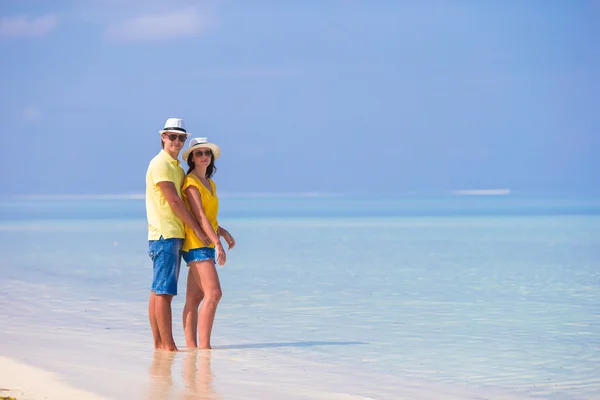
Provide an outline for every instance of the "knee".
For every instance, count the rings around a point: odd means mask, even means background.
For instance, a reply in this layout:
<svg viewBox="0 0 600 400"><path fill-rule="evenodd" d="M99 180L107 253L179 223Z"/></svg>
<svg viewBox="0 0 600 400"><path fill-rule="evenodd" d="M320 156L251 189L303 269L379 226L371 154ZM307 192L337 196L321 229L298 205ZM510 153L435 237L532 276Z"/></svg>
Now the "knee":
<svg viewBox="0 0 600 400"><path fill-rule="evenodd" d="M222 296L222 292L220 288L215 288L217 289L210 290L209 292L205 293L205 301L207 302L218 303L221 299Z"/></svg>
<svg viewBox="0 0 600 400"><path fill-rule="evenodd" d="M203 295L187 295L186 298L186 306L193 308L198 308L203 299Z"/></svg>
<svg viewBox="0 0 600 400"><path fill-rule="evenodd" d="M171 303L173 298L173 295L165 294L156 294L155 297L155 302L172 304Z"/></svg>

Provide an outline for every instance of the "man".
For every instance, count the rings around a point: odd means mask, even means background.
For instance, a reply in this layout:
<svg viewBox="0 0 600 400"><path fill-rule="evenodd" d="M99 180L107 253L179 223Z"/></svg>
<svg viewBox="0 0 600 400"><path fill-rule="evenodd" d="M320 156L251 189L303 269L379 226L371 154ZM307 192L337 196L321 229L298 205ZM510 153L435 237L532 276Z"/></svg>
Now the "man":
<svg viewBox="0 0 600 400"><path fill-rule="evenodd" d="M191 227L194 232L202 241L209 240L196 220L189 212L181 196L181 188L184 176L184 172L178 160L178 156L188 136L182 119L170 118L165 122L165 128L160 131L162 148L159 154L150 161L146 175L146 206L148 225L149 254L153 262L153 280L149 303L149 318L154 340L155 349L177 351L172 332L172 312L171 305L172 299L177 293L177 285L181 261L181 248L185 234L184 223Z"/></svg>

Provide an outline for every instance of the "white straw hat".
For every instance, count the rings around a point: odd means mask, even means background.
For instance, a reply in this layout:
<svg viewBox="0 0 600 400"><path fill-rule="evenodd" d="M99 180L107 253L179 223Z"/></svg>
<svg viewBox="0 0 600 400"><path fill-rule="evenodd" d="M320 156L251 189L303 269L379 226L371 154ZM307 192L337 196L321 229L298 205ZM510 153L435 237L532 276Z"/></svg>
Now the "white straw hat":
<svg viewBox="0 0 600 400"><path fill-rule="evenodd" d="M219 146L213 143L208 142L208 138L204 137L199 138L193 138L190 142L189 147L183 151L182 156L184 162L187 162L188 157L191 152L196 149L201 148L208 148L212 151L213 155L213 159L216 160L220 155L220 150Z"/></svg>
<svg viewBox="0 0 600 400"><path fill-rule="evenodd" d="M188 136L191 134L186 131L184 124L183 119L177 118L170 118L166 121L164 129L159 131L160 134L167 133L185 134Z"/></svg>

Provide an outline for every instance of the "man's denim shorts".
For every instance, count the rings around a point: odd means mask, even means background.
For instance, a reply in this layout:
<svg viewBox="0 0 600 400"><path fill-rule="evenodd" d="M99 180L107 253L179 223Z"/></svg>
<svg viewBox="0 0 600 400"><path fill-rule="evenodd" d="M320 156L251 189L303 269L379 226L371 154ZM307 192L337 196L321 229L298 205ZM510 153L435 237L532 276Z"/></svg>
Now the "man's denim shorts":
<svg viewBox="0 0 600 400"><path fill-rule="evenodd" d="M181 249L184 239L174 238L165 239L161 236L160 240L150 240L148 253L153 262L153 274L152 291L156 294L177 295L177 286L181 262Z"/></svg>
<svg viewBox="0 0 600 400"><path fill-rule="evenodd" d="M184 259L188 265L192 262L212 260L216 264L216 252L214 248L208 247L203 247L201 248L197 248L191 249L187 252L183 251L182 253Z"/></svg>

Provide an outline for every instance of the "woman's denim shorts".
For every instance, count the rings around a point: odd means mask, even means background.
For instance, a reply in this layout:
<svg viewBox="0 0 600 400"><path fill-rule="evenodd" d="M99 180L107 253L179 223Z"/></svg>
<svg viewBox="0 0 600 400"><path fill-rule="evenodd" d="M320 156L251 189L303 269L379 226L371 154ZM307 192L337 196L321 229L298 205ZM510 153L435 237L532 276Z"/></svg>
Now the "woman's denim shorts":
<svg viewBox="0 0 600 400"><path fill-rule="evenodd" d="M208 247L202 247L200 248L195 248L188 251L183 251L182 254L185 261L188 265L192 262L204 261L211 260L216 263L216 252L214 248Z"/></svg>

